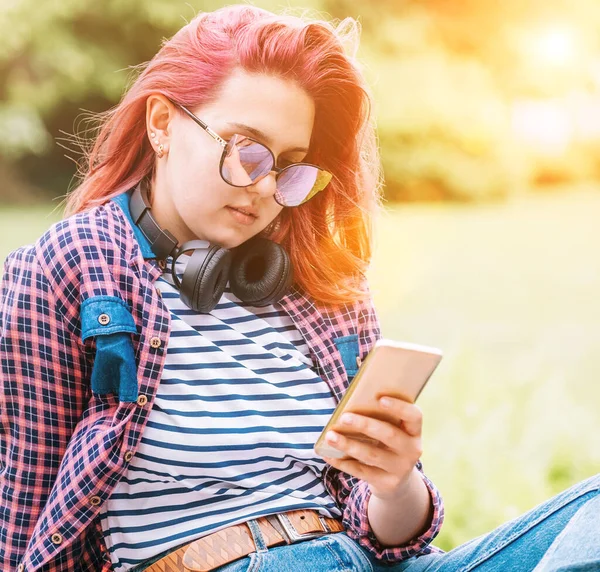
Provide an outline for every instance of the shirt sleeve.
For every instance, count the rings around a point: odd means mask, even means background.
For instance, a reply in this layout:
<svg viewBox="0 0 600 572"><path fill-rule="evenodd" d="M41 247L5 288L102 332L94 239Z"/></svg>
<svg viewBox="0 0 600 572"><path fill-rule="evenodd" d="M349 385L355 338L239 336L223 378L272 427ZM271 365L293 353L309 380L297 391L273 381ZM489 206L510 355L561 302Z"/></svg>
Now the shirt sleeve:
<svg viewBox="0 0 600 572"><path fill-rule="evenodd" d="M379 542L370 525L367 514L367 508L371 493L367 483L328 465L324 475L325 483L328 490L342 509L342 515L343 523L349 537L355 540L370 552L376 559L393 564L417 555L444 551L430 544L439 532L443 523L444 513L443 502L439 492L431 480L424 473L421 461L416 464L429 491L433 509L432 517L428 528L419 536L410 540L404 544L392 547L385 547Z"/></svg>
<svg viewBox="0 0 600 572"><path fill-rule="evenodd" d="M54 297L66 284L50 283L35 255L35 248L23 247L10 253L5 261L0 287L0 421L0 553L0 570L14 570L25 552L41 511L45 504L55 479L64 451L81 413L86 395L81 383L84 364L76 340L65 325L64 310Z"/></svg>

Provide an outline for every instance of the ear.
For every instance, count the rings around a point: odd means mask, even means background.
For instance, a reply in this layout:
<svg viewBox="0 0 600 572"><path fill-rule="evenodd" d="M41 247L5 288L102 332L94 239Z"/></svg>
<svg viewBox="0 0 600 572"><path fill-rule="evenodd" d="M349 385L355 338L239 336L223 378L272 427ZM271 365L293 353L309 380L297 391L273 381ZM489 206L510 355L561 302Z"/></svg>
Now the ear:
<svg viewBox="0 0 600 572"><path fill-rule="evenodd" d="M151 94L146 101L146 119L147 133L155 152L159 152L159 145L162 145L162 152L167 154L169 146L171 129L170 124L175 116L175 107L166 97L161 94ZM161 152L158 157L162 157Z"/></svg>

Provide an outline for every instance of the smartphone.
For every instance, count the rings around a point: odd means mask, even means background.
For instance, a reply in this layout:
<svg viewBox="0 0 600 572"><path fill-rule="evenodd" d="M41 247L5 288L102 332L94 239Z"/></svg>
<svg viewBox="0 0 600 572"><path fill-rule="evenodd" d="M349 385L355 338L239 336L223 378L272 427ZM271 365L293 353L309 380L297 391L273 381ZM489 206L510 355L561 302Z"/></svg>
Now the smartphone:
<svg viewBox="0 0 600 572"><path fill-rule="evenodd" d="M344 412L353 412L386 421L397 422L397 420L385 416L377 404L379 399L384 396L390 396L414 403L441 360L443 354L439 349L422 345L383 339L379 339L360 366L358 371L319 437L314 448L317 455L341 459L345 457L344 453L330 446L325 440L326 433L331 430L365 441L377 442L340 425L339 419Z"/></svg>

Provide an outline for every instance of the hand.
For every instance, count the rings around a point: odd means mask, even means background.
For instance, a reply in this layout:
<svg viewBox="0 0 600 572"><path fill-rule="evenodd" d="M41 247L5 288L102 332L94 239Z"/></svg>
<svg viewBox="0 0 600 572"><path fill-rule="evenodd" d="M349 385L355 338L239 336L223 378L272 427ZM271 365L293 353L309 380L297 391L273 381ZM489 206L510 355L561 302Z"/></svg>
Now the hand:
<svg viewBox="0 0 600 572"><path fill-rule="evenodd" d="M355 413L344 413L341 417L339 426L375 440L375 443L362 442L337 431L327 431L326 440L329 445L347 454L351 459L336 459L324 457L325 461L332 466L367 482L373 495L381 499L395 499L401 495L407 484L415 466L422 453L421 433L422 429L422 412L418 406L402 400L390 397L382 397L377 404L385 417L397 420L394 424Z"/></svg>

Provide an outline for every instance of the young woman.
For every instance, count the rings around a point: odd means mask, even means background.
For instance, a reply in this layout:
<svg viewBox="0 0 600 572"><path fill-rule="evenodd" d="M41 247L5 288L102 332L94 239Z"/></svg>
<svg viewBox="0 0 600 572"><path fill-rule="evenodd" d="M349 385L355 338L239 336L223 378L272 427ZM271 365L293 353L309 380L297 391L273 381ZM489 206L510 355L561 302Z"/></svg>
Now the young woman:
<svg viewBox="0 0 600 572"><path fill-rule="evenodd" d="M0 479L0 567L3 571L314 570L530 570L541 560L563 563L564 554L598 564L598 477L590 479L498 530L445 554L431 544L443 521L442 500L420 464L422 415L418 407L397 399L383 398L380 406L398 421L394 424L356 415L345 418L349 426L380 441L380 447L331 433L328 442L349 455L348 460L320 459L313 451L314 442L360 364L381 334L364 275L370 258L371 216L378 203L379 165L368 91L356 62L343 46L357 34L352 19L337 25L275 14L250 6L232 6L197 16L160 49L117 106L105 116L80 184L68 197L66 219L54 225L34 243L11 252L5 262L0 301L1 418Z"/></svg>

